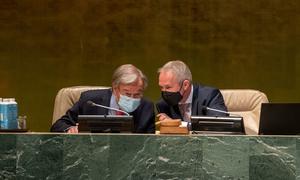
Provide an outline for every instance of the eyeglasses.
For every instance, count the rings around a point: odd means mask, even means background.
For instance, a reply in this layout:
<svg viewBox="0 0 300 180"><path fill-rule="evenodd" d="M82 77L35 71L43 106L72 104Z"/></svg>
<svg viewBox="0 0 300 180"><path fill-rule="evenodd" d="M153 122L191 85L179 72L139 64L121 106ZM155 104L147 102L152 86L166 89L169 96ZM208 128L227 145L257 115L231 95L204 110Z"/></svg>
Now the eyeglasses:
<svg viewBox="0 0 300 180"><path fill-rule="evenodd" d="M142 98L143 96L143 91L142 87L137 86L125 85L119 85L119 87L115 88L116 91L121 94L128 97L135 98Z"/></svg>
<svg viewBox="0 0 300 180"><path fill-rule="evenodd" d="M122 93L120 94L124 95L128 97L135 98L142 98L143 96L143 94L141 93L132 94L130 93Z"/></svg>

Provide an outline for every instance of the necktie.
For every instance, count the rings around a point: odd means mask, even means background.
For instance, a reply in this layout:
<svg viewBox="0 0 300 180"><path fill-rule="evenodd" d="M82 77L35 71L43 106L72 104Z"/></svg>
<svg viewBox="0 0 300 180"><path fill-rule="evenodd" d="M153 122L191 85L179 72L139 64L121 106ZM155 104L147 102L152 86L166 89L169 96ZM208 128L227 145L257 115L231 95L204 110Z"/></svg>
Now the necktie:
<svg viewBox="0 0 300 180"><path fill-rule="evenodd" d="M116 111L116 115L126 115L124 113L120 111Z"/></svg>

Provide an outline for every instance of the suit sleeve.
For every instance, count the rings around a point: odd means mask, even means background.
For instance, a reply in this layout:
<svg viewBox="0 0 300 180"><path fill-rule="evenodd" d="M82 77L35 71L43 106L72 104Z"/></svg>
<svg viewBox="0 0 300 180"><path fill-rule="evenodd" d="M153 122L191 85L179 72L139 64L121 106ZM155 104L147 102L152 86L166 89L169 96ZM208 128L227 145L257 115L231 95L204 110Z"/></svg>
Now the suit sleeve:
<svg viewBox="0 0 300 180"><path fill-rule="evenodd" d="M156 103L157 112L160 113L164 113L170 117L170 118L174 118L173 117L170 111L170 107L167 103L166 105L166 102L161 99L160 98L159 102Z"/></svg>
<svg viewBox="0 0 300 180"><path fill-rule="evenodd" d="M74 104L73 107L68 110L65 115L64 115L53 124L50 130L52 132L66 132L71 126L75 126L77 122L78 116L78 115L80 112L80 102L81 102L80 100Z"/></svg>
<svg viewBox="0 0 300 180"><path fill-rule="evenodd" d="M142 109L138 110L141 112L137 114L136 119L137 117L137 122L136 127L137 125L136 132L139 133L154 133L155 131L155 119L154 106L152 102L146 101L140 108Z"/></svg>

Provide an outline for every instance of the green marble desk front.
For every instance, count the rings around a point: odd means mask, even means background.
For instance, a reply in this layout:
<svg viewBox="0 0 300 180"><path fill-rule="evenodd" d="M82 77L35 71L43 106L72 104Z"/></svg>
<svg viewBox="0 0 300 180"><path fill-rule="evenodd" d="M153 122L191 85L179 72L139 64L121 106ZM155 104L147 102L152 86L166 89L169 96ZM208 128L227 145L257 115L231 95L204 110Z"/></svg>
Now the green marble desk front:
<svg viewBox="0 0 300 180"><path fill-rule="evenodd" d="M24 134L0 134L0 179L110 179L207 179L249 179L253 180L266 179L278 179L291 180L300 179L300 165L299 161L300 155L300 138L296 136L216 136L194 135L184 136L150 135L102 134L80 134L74 135L42 133L28 133Z"/></svg>

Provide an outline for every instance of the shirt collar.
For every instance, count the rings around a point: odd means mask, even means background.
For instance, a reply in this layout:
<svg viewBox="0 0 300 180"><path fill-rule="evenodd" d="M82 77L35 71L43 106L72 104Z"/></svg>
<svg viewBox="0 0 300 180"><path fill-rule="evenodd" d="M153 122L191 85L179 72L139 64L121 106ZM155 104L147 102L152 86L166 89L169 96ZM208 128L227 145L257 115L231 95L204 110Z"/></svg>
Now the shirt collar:
<svg viewBox="0 0 300 180"><path fill-rule="evenodd" d="M110 107L114 108L119 109L119 106L116 100L116 96L112 93L112 95L110 101Z"/></svg>
<svg viewBox="0 0 300 180"><path fill-rule="evenodd" d="M191 89L190 93L188 97L184 103L178 103L181 104L191 104L192 103L193 93L193 85L191 85Z"/></svg>

